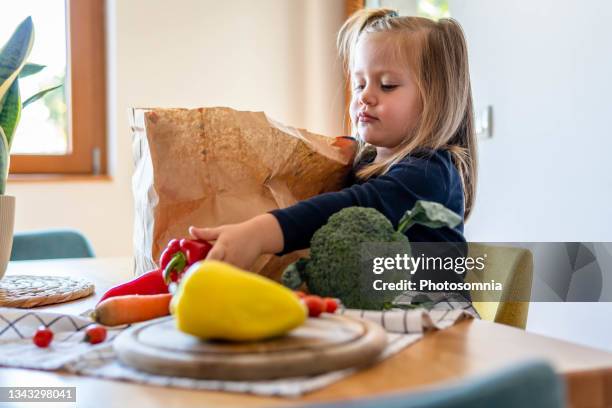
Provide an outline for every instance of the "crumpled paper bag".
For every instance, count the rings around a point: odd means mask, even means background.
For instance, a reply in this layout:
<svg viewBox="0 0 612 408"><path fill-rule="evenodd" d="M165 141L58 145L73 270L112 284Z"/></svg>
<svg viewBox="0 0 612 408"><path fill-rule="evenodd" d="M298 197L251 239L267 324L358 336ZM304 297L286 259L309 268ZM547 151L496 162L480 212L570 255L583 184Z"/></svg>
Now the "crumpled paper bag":
<svg viewBox="0 0 612 408"><path fill-rule="evenodd" d="M135 167L132 183L135 207L134 244L135 271L138 275L155 268L161 252L171 238L188 237L188 225L212 227L224 224L240 222L273 209L286 207L312 196L342 188L352 164L356 145L344 138L326 137L278 123L261 112L237 111L227 107L210 108L184 109L132 108L130 117ZM304 256L304 250L280 257L266 254L257 260L252 271L278 280L285 267L300 256Z"/></svg>

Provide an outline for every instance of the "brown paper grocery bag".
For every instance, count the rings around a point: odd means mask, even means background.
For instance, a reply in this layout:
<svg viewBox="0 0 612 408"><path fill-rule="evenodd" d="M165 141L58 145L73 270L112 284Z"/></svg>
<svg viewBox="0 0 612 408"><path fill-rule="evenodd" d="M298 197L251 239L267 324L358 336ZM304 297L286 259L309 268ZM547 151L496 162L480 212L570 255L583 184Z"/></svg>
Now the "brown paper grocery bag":
<svg viewBox="0 0 612 408"><path fill-rule="evenodd" d="M213 108L185 109L132 108L130 118L132 131L135 168L132 185L135 204L134 253L136 275L155 268L161 252L170 239L187 237L189 225L213 227L224 224L240 222L273 209L286 207L312 196L342 188L352 164L355 146L343 139L322 136L275 122L262 112L237 111L229 108L217 107ZM268 255L259 258L252 270L277 280L286 266L302 255L302 251L279 257Z"/></svg>

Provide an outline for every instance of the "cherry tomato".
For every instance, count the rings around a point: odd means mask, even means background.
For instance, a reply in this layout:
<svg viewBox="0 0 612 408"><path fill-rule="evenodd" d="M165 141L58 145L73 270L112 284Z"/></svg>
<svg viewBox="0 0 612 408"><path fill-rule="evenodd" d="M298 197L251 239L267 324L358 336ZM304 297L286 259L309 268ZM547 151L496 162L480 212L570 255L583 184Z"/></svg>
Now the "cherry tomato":
<svg viewBox="0 0 612 408"><path fill-rule="evenodd" d="M322 298L318 296L314 295L308 295L303 298L303 300L308 308L309 316L312 317L318 317L321 313L325 311L325 304Z"/></svg>
<svg viewBox="0 0 612 408"><path fill-rule="evenodd" d="M92 344L97 344L102 342L106 339L107 331L105 327L96 324L89 326L86 330L86 335L85 340Z"/></svg>
<svg viewBox="0 0 612 408"><path fill-rule="evenodd" d="M295 291L295 294L301 299L302 299L307 295L302 291Z"/></svg>
<svg viewBox="0 0 612 408"><path fill-rule="evenodd" d="M53 338L53 332L48 328L44 326L40 326L36 331L34 336L33 341L35 345L41 348L45 348L49 346Z"/></svg>
<svg viewBox="0 0 612 408"><path fill-rule="evenodd" d="M337 310L338 306L338 305L337 301L333 298L329 298L329 297L323 299L325 306L325 312L329 313L333 313Z"/></svg>

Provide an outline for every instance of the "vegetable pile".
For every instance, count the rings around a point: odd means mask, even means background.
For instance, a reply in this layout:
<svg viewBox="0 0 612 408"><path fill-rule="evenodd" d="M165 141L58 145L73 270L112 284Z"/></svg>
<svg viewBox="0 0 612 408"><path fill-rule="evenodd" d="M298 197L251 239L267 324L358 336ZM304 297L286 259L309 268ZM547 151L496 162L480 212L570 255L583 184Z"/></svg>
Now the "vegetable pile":
<svg viewBox="0 0 612 408"><path fill-rule="evenodd" d="M171 239L160 257L159 269L152 270L129 281L111 288L102 296L95 309L91 314L91 318L99 323L110 326L133 323L169 315L170 287L178 283L187 269L198 261L205 259L213 245L205 241L182 239Z"/></svg>

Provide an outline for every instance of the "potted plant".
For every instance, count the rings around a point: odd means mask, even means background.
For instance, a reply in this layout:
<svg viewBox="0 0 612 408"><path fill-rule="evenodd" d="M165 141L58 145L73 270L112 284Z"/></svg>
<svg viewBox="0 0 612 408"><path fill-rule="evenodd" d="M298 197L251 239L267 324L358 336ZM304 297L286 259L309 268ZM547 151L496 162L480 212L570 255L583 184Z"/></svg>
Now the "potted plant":
<svg viewBox="0 0 612 408"><path fill-rule="evenodd" d="M12 246L14 222L15 197L5 195L6 184L9 170L10 150L15 133L20 117L22 108L36 101L49 92L59 88L62 84L43 90L28 98L22 102L20 94L19 79L37 73L42 70L45 66L26 62L34 43L34 29L31 17L27 17L16 29L9 40L0 51L0 279L3 277L9 260Z"/></svg>

